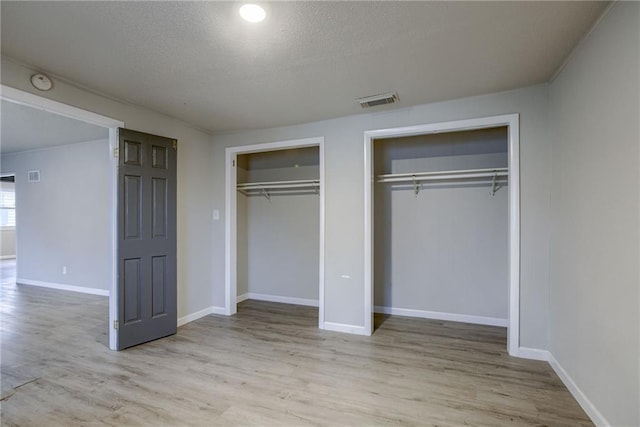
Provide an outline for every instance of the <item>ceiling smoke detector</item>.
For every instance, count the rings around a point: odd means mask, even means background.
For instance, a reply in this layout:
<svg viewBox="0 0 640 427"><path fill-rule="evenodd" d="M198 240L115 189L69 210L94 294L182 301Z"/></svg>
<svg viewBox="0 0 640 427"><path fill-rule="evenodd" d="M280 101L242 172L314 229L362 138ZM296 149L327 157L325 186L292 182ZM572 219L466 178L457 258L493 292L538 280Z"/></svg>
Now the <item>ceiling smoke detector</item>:
<svg viewBox="0 0 640 427"><path fill-rule="evenodd" d="M38 73L31 76L31 82L34 87L39 90L44 91L49 91L52 87L52 82L48 76Z"/></svg>
<svg viewBox="0 0 640 427"><path fill-rule="evenodd" d="M355 99L360 104L362 108L368 108L397 102L399 100L398 96L396 92L388 93L374 95L366 97Z"/></svg>

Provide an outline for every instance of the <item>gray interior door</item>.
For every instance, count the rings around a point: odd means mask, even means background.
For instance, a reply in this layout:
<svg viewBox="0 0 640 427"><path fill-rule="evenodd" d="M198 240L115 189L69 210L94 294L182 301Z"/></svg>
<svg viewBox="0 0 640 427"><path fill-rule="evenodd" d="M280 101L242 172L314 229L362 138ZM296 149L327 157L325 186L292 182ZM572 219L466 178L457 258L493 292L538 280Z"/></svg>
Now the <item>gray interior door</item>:
<svg viewBox="0 0 640 427"><path fill-rule="evenodd" d="M119 166L118 179L118 315L117 331L119 350L173 334L177 332L177 313L176 218L176 140L120 128L118 147Z"/></svg>

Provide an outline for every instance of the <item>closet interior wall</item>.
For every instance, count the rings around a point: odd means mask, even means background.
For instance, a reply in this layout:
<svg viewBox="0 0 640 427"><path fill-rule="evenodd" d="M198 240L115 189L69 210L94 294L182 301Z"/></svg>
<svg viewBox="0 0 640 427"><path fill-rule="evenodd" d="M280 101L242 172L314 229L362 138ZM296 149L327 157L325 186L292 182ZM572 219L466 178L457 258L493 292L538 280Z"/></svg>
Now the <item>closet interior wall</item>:
<svg viewBox="0 0 640 427"><path fill-rule="evenodd" d="M238 299L261 299L309 305L318 305L319 293L319 206L318 186L296 188L294 183L293 188L275 189L268 188L237 192L237 289ZM319 147L309 147L239 155L237 159L237 182L240 188L243 184L303 180L319 180Z"/></svg>
<svg viewBox="0 0 640 427"><path fill-rule="evenodd" d="M378 175L480 169L508 168L508 139L506 127L374 140L374 162L374 303L374 311L426 317L439 317L435 314L460 315L491 319L488 324L508 324L508 196L506 176L498 179L497 191L493 194L492 177L449 180L436 180L393 182L379 182Z"/></svg>

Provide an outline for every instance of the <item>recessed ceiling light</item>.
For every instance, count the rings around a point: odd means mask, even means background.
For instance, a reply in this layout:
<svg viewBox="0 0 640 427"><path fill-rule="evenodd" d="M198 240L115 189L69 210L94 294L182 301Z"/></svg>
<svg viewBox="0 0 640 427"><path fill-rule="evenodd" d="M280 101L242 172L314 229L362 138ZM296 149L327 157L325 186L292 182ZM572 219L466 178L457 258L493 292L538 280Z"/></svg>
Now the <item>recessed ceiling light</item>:
<svg viewBox="0 0 640 427"><path fill-rule="evenodd" d="M245 4L239 8L239 13L242 18L249 22L255 23L260 22L264 20L266 16L265 10L261 7L255 4Z"/></svg>

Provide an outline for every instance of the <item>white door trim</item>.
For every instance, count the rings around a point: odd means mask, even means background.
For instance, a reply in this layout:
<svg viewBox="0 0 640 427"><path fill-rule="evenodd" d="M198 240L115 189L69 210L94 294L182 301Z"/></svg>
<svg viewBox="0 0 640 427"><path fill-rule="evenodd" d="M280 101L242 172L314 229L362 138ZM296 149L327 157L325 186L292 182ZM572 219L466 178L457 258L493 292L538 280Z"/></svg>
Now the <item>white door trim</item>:
<svg viewBox="0 0 640 427"><path fill-rule="evenodd" d="M325 178L324 155L324 137L307 138L250 145L246 145L226 148L225 187L225 300L224 311L226 315L234 315L237 310L237 195L237 175L234 165L239 154L244 154L278 150L319 146L319 179L320 183L319 198L320 209L319 216L320 221L319 228L319 298L318 302L319 312L319 328L324 328L324 295L325 231Z"/></svg>
<svg viewBox="0 0 640 427"><path fill-rule="evenodd" d="M121 121L117 120L69 105L58 102L38 95L23 91L4 85L0 85L0 98L4 99L10 102L27 106L56 114L106 128L120 127L125 124Z"/></svg>
<svg viewBox="0 0 640 427"><path fill-rule="evenodd" d="M509 354L514 356L518 354L520 321L519 311L520 297L520 198L519 113L503 115L395 128L365 131L364 136L364 186L364 200L365 204L364 217L365 234L364 244L365 263L364 278L364 329L367 334L371 334L373 330L373 197L372 189L374 180L373 173L373 140L379 138L387 138L419 135L442 132L460 131L503 126L508 126L508 154L509 254L509 312L507 345Z"/></svg>
<svg viewBox="0 0 640 427"><path fill-rule="evenodd" d="M34 94L0 84L0 99L60 115L109 129L109 143L110 153L113 153L118 144L117 137L117 128L125 126L124 122L104 116ZM112 191L110 196L111 202L111 231L112 269L111 288L109 294L109 347L113 350L117 350L117 335L112 326L117 318L117 195L118 161L114 156L110 154Z"/></svg>

